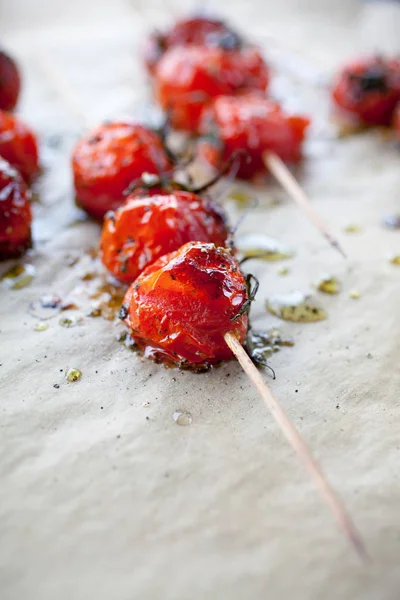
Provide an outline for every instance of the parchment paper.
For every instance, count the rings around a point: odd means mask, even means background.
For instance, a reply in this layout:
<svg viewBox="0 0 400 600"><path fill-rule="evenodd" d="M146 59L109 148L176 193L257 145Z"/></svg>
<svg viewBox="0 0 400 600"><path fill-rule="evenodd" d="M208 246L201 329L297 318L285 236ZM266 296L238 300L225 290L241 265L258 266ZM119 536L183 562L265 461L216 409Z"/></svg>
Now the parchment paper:
<svg viewBox="0 0 400 600"><path fill-rule="evenodd" d="M2 40L22 64L25 84L20 112L39 134L44 174L39 185L41 203L35 205L35 249L26 259L38 272L31 286L19 291L0 289L0 569L1 600L171 600L230 599L363 600L400 598L399 451L400 268L388 263L388 254L400 251L400 233L382 228L382 216L400 210L400 157L392 142L375 132L338 140L328 123L329 103L327 89L318 83L345 59L365 49L399 50L400 8L394 4L363 4L347 1L219 2L220 12L262 42L279 75L273 89L289 106L313 115L314 126L300 178L319 212L337 233L350 258L346 261L336 255L274 183L260 189L244 188L260 198L260 205L246 220L240 232L265 232L296 248L287 277L277 275L278 264L255 263L250 266L261 279L261 288L253 316L256 327L277 325L297 343L272 357L278 379L269 382L353 514L373 560L367 568L361 566L248 381L234 362L200 376L167 369L139 358L116 341L119 324L87 317L89 285L80 278L98 268L85 250L97 244L99 229L74 208L69 169L69 151L82 127L41 67L45 55L57 68L90 121L138 113L148 93L137 55L139 42L151 24L162 24L182 10L184 5L149 2L141 9L126 2L61 2L2 0L0 27ZM339 278L343 288L339 297L320 296L330 319L316 324L283 323L266 313L263 302L269 293L309 288L313 279L326 270ZM48 293L75 294L79 309L50 319L47 331L33 331L39 320L28 313L29 303ZM171 417L176 410L190 411L193 424L181 428ZM80 382L67 383L63 373L72 366L84 372ZM68 329L59 325L59 317L82 316L84 322ZM360 234L346 235L342 229L352 221L362 227ZM231 200L225 202L234 221L240 212ZM361 293L359 301L348 298L353 288ZM71 256L80 258L73 267L66 266Z"/></svg>

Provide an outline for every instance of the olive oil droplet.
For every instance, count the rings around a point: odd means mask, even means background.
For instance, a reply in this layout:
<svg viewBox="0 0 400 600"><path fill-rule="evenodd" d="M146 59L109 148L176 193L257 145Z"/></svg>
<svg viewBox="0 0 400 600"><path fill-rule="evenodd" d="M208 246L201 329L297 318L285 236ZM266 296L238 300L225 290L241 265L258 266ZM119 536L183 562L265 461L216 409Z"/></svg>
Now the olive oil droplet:
<svg viewBox="0 0 400 600"><path fill-rule="evenodd" d="M267 310L272 314L284 320L298 322L313 322L327 319L327 313L320 303L310 295L299 291L294 291L286 294L277 294L267 299L266 304Z"/></svg>
<svg viewBox="0 0 400 600"><path fill-rule="evenodd" d="M340 284L339 280L335 277L330 275L324 275L315 283L315 287L320 291L327 294L338 294L340 290Z"/></svg>
<svg viewBox="0 0 400 600"><path fill-rule="evenodd" d="M10 289L15 290L23 289L31 284L36 274L36 270L34 266L30 264L18 264L13 267L7 271L1 276L0 281L4 282L5 286Z"/></svg>
<svg viewBox="0 0 400 600"><path fill-rule="evenodd" d="M81 379L82 375L82 373L79 369L73 368L71 368L67 370L65 377L69 382L75 382Z"/></svg>
<svg viewBox="0 0 400 600"><path fill-rule="evenodd" d="M263 234L256 234L252 233L243 236L238 239L237 245L239 250L245 258L255 257L268 261L273 261L284 260L294 257L294 251L278 240Z"/></svg>
<svg viewBox="0 0 400 600"><path fill-rule="evenodd" d="M393 255L389 260L390 263L394 265L400 266L400 254L395 254L397 255Z"/></svg>
<svg viewBox="0 0 400 600"><path fill-rule="evenodd" d="M33 329L35 330L33 331L43 331L47 330L49 326L48 324L43 322L40 322L36 324L35 325Z"/></svg>
<svg viewBox="0 0 400 600"><path fill-rule="evenodd" d="M183 426L189 426L192 422L192 416L189 412L183 411L175 411L172 416L173 416L173 419L178 425Z"/></svg>

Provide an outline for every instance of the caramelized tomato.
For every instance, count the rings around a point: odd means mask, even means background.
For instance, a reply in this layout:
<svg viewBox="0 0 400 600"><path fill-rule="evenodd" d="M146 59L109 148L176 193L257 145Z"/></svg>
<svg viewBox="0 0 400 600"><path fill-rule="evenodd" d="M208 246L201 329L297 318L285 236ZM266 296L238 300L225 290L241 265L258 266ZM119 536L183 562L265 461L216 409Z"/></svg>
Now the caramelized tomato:
<svg viewBox="0 0 400 600"><path fill-rule="evenodd" d="M198 132L201 115L204 108L211 100L217 96L225 94L234 94L242 90L251 89L265 90L267 86L269 77L268 69L262 57L257 49L252 47L246 47L239 49L227 50L217 47L195 46L175 47L165 52L158 65L154 81L154 94L161 107L168 113L172 127L194 133Z"/></svg>
<svg viewBox="0 0 400 600"><path fill-rule="evenodd" d="M284 113L278 104L266 98L262 93L251 92L234 96L218 96L203 114L200 129L207 137L198 143L198 154L217 168L235 152L241 149L247 152L248 160L241 160L237 176L246 179L251 178L260 173L266 172L262 156L265 151L272 151L280 156L285 162L298 162L302 155L302 147L306 129L310 122L308 118L301 116L290 116Z"/></svg>
<svg viewBox="0 0 400 600"><path fill-rule="evenodd" d="M25 183L17 170L4 160L0 158L0 260L15 258L21 256L27 249L31 247L31 223L32 219L30 205L30 195Z"/></svg>
<svg viewBox="0 0 400 600"><path fill-rule="evenodd" d="M179 191L172 194L154 195L138 199L136 195L128 199L127 203L111 215L107 215L104 222L101 241L101 257L104 265L120 282L131 283L150 264L163 255L177 249L188 241L212 242L218 246L224 246L229 233L225 224L225 218L220 208L210 200L185 191Z"/></svg>
<svg viewBox="0 0 400 600"><path fill-rule="evenodd" d="M195 368L208 366L233 357L223 337L226 332L233 332L243 344L248 328L248 315L239 313L247 306L248 296L246 283L237 262L226 249L197 242L190 242L178 250L160 258L146 269L130 287L124 299L120 315L130 329L132 337L147 357L173 364Z"/></svg>
<svg viewBox="0 0 400 600"><path fill-rule="evenodd" d="M163 145L161 138L153 131L139 124L123 122L115 122L103 124L80 140L73 151L72 164L77 203L90 215L97 219L102 219L108 211L114 210L124 203L126 199L124 192L131 182L139 178L145 172L153 174L158 174L170 170L172 166Z"/></svg>
<svg viewBox="0 0 400 600"><path fill-rule="evenodd" d="M400 60L377 57L371 57L352 62L348 65L338 74L332 90L332 97L337 106L350 116L367 125L390 125L396 104L400 99Z"/></svg>
<svg viewBox="0 0 400 600"><path fill-rule="evenodd" d="M20 91L20 86L21 84L19 71L15 62L7 53L0 49L0 110L12 111L16 106Z"/></svg>
<svg viewBox="0 0 400 600"><path fill-rule="evenodd" d="M0 109L0 156L7 161L18 170L26 182L30 184L39 171L38 156L38 148L36 138L34 134L18 117Z"/></svg>
<svg viewBox="0 0 400 600"><path fill-rule="evenodd" d="M189 45L220 46L227 48L238 47L241 42L237 34L221 20L203 16L197 16L190 18L178 21L170 30L163 33L157 32L152 33L146 40L142 52L147 70L154 75L155 69L158 62L166 50L176 46Z"/></svg>

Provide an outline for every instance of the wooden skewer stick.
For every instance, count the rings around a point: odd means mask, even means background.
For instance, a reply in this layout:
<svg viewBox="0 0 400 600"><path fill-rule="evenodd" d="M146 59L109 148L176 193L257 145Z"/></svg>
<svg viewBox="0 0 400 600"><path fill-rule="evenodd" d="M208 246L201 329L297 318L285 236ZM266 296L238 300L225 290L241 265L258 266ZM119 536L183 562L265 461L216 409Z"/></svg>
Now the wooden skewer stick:
<svg viewBox="0 0 400 600"><path fill-rule="evenodd" d="M273 394L238 340L232 333L228 332L224 336L225 342L231 350L275 419L286 438L315 482L322 496L330 508L341 528L357 553L364 562L369 558L363 542L344 505L326 479L319 465L313 457L310 451L293 424Z"/></svg>
<svg viewBox="0 0 400 600"><path fill-rule="evenodd" d="M339 251L344 258L348 258L337 240L331 233L326 225L313 208L306 194L280 157L274 152L267 151L263 153L263 160L265 165L276 179L287 192L292 199L299 205L308 217L334 248Z"/></svg>

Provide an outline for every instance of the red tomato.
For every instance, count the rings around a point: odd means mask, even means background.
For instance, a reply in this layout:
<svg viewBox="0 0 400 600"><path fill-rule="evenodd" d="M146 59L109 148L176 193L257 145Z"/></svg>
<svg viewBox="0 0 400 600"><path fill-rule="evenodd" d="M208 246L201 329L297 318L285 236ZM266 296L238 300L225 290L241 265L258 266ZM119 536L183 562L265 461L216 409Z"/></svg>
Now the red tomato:
<svg viewBox="0 0 400 600"><path fill-rule="evenodd" d="M31 240L31 226L30 193L17 170L12 167L8 162L0 158L0 260L15 258L20 256L32 245Z"/></svg>
<svg viewBox="0 0 400 600"><path fill-rule="evenodd" d="M172 48L166 52L158 64L154 81L154 91L156 99L164 110L168 112L172 127L194 133L198 132L200 117L205 105L218 95L233 94L246 89L254 89L265 90L269 79L268 69L262 57L257 49L252 47L245 47L241 49L226 50L218 47L192 46Z"/></svg>
<svg viewBox="0 0 400 600"><path fill-rule="evenodd" d="M219 96L204 112L200 127L203 134L210 136L199 143L198 147L200 155L217 168L236 151L243 149L248 153L248 160L241 160L237 176L246 179L266 171L262 158L263 152L269 150L279 155L286 162L298 162L302 155L302 145L306 129L310 122L308 118L301 116L289 116L285 114L278 104L266 98L263 94L256 92L250 92L234 96ZM215 136L215 143L211 140Z"/></svg>
<svg viewBox="0 0 400 600"><path fill-rule="evenodd" d="M21 84L19 71L16 64L12 58L2 50L0 50L0 110L12 111L15 107L18 99Z"/></svg>
<svg viewBox="0 0 400 600"><path fill-rule="evenodd" d="M153 131L139 124L123 122L115 122L103 124L80 140L73 150L72 164L77 203L90 215L97 219L102 219L109 210L114 210L124 203L126 199L123 193L132 181L138 179L144 171L155 175L172 169L172 165L165 151L160 137Z"/></svg>
<svg viewBox="0 0 400 600"><path fill-rule="evenodd" d="M185 191L178 191L170 194L154 195L138 199L135 194L127 203L109 216L107 215L104 222L101 241L101 257L104 265L119 280L126 283L133 282L143 269L164 254L176 250L185 243L190 241L211 242L224 247L229 234L225 222L224 214L218 206L210 200Z"/></svg>
<svg viewBox="0 0 400 600"><path fill-rule="evenodd" d="M368 125L390 125L395 107L400 98L400 60L377 57L372 57L353 62L346 66L337 77L332 90L332 97L337 106L359 121Z"/></svg>
<svg viewBox="0 0 400 600"><path fill-rule="evenodd" d="M0 110L0 156L7 161L18 170L26 182L30 184L39 171L37 142L34 133L17 117L5 111Z"/></svg>
<svg viewBox="0 0 400 600"><path fill-rule="evenodd" d="M246 308L248 299L246 283L237 262L226 249L198 242L190 242L178 250L162 257L148 267L129 288L119 315L130 328L132 337L147 357L182 366L196 368L208 366L233 357L222 336L227 332L233 332L243 344L248 328L248 314L237 315Z"/></svg>
<svg viewBox="0 0 400 600"><path fill-rule="evenodd" d="M172 47L186 45L221 46L227 48L238 47L241 43L238 35L221 20L200 16L190 18L179 21L169 30L163 33L155 32L148 37L143 48L144 61L147 69L153 76L157 64L164 52Z"/></svg>
<svg viewBox="0 0 400 600"><path fill-rule="evenodd" d="M399 102L396 107L394 114L393 126L397 137L400 141L400 102Z"/></svg>

